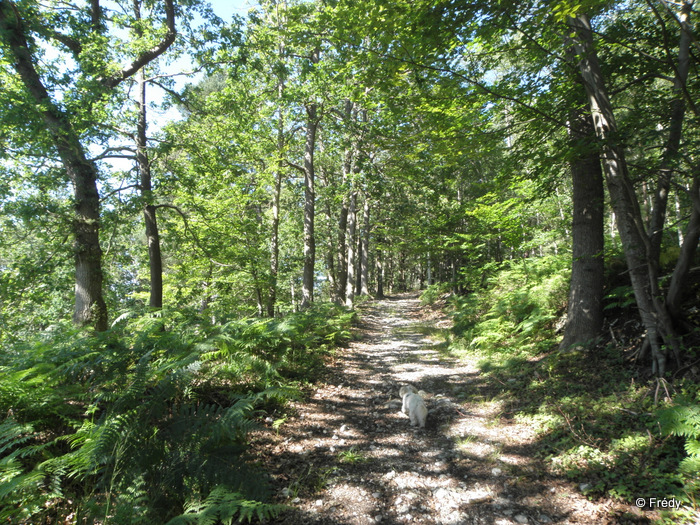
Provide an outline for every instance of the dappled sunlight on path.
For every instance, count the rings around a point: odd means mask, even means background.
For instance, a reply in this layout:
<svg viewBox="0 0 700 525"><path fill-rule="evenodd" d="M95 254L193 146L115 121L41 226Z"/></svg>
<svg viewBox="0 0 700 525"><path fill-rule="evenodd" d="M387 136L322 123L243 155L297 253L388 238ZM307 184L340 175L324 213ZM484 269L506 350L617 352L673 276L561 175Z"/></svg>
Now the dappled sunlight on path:
<svg viewBox="0 0 700 525"><path fill-rule="evenodd" d="M503 525L533 523L596 523L601 511L561 480L542 478L533 461L534 431L503 416L500 401L492 396L474 364L461 362L440 352L444 345L434 334L448 325L448 320L421 307L416 295L407 295L370 303L362 307L361 339L340 350L326 384L316 389L310 399L296 405L297 413L282 425L278 434L266 433L255 446L266 450L261 459L272 473L281 500L296 508L274 522L293 524L311 523L344 524L401 523L453 524L482 523ZM400 412L399 387L409 382L422 392L429 410L425 429L411 428L408 417Z"/></svg>

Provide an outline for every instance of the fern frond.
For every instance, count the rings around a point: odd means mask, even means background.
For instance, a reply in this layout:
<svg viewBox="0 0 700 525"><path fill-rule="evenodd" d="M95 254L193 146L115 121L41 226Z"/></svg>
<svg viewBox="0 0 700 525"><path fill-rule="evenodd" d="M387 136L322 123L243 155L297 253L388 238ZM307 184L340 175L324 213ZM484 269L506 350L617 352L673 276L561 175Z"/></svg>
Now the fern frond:
<svg viewBox="0 0 700 525"><path fill-rule="evenodd" d="M236 520L240 522L244 520L250 523L253 518L264 520L275 518L290 507L277 504L269 504L257 501L245 499L240 493L225 486L216 486L203 502L190 502L183 514L169 521L166 525L215 525L219 523L230 525Z"/></svg>

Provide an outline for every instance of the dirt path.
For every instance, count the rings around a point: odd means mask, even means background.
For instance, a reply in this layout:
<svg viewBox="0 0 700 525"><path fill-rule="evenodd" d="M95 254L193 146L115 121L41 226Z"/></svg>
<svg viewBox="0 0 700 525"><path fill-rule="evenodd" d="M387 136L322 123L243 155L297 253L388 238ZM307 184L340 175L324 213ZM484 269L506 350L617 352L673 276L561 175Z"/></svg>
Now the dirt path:
<svg viewBox="0 0 700 525"><path fill-rule="evenodd" d="M416 295L405 295L370 304L362 309L362 339L341 350L326 383L318 387L311 399L296 406L297 414L284 423L277 434L268 431L255 446L263 451L260 458L273 476L281 501L296 507L274 523L297 524L355 524L390 523L461 524L616 523L608 514L609 510L584 498L573 484L548 476L534 458L534 435L531 429L506 418L475 365L446 358L438 350L439 342L429 336L435 327L449 323L437 313L422 309ZM425 430L410 427L408 417L400 413L399 387L408 382L427 393L428 418Z"/></svg>

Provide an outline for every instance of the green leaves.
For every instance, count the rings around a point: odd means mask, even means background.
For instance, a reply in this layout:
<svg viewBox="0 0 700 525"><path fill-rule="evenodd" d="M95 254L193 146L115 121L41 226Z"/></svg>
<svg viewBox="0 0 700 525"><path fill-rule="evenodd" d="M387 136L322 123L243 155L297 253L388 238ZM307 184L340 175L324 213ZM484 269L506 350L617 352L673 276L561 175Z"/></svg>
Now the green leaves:
<svg viewBox="0 0 700 525"><path fill-rule="evenodd" d="M277 410L300 395L298 385L322 368L322 359L332 344L346 341L354 315L335 305L320 305L283 320L242 320L211 328L200 318L163 310L156 316L125 313L110 331L92 336L69 327L59 328L19 347L5 346L0 367L0 414L11 414L0 422L0 515L2 519L40 521L48 512L110 518L113 523L140 523L146 520L162 523L181 514L173 523L204 523L276 516L284 507L265 503L269 495L265 474L244 460L249 432L259 427L262 410L278 416Z"/></svg>
<svg viewBox="0 0 700 525"><path fill-rule="evenodd" d="M283 505L273 504L267 504L257 501L248 500L235 490L225 486L218 486L202 501L189 502L183 514L169 521L165 525L215 525L219 523L230 525L236 522L250 522L254 519L261 521L275 518L288 507Z"/></svg>

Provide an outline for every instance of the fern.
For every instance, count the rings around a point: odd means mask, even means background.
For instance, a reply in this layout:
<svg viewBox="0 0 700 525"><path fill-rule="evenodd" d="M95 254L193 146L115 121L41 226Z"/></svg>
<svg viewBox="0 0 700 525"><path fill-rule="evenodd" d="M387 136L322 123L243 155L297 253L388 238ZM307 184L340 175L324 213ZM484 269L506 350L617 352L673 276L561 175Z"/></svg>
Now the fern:
<svg viewBox="0 0 700 525"><path fill-rule="evenodd" d="M168 521L166 525L215 525L221 523L225 525L230 525L236 521L241 522L245 521L249 523L255 518L260 521L276 518L289 507L283 505L275 504L269 504L244 498L240 493L225 486L216 486L204 501L191 502L186 508L183 514Z"/></svg>
<svg viewBox="0 0 700 525"><path fill-rule="evenodd" d="M68 325L37 336L35 340L8 349L0 358L0 413L15 414L0 425L0 522L54 522L73 513L76 522L95 521L122 524L163 522L186 510L181 519L205 523L210 515L214 521L248 520L274 516L284 507L268 505L269 487L267 475L246 462L248 434L255 428L261 412L300 395L291 377L308 375L308 371L320 365L325 343L346 339L353 314L336 307L318 307L283 320L243 320L212 328L191 316L163 311L159 317L130 313L121 317L110 332L94 334L77 330Z"/></svg>
<svg viewBox="0 0 700 525"><path fill-rule="evenodd" d="M11 522L22 519L28 519L42 511L47 501L62 496L59 480L61 472L57 471L52 474L46 471L41 464L28 468L24 464L26 460L34 457L44 450L48 445L35 443L37 436L30 425L22 424L8 418L0 424L0 521L6 521Z"/></svg>
<svg viewBox="0 0 700 525"><path fill-rule="evenodd" d="M700 469L700 406L694 403L682 401L675 405L661 409L656 413L662 430L666 434L685 438L684 448L687 455L680 463L678 469L688 493L692 494L699 490L698 473Z"/></svg>

